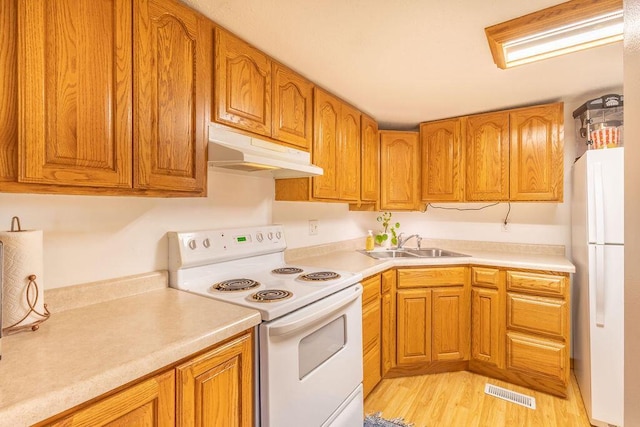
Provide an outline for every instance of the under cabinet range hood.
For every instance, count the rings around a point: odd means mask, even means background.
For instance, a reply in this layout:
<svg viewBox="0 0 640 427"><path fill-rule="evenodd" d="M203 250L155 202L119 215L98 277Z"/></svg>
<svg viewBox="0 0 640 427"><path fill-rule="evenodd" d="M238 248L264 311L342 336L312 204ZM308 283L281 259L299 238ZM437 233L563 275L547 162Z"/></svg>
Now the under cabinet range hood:
<svg viewBox="0 0 640 427"><path fill-rule="evenodd" d="M209 166L259 175L269 175L275 178L298 178L323 175L323 169L311 163L311 153L287 147L264 140L234 132L215 124L209 124L209 139L208 154Z"/></svg>

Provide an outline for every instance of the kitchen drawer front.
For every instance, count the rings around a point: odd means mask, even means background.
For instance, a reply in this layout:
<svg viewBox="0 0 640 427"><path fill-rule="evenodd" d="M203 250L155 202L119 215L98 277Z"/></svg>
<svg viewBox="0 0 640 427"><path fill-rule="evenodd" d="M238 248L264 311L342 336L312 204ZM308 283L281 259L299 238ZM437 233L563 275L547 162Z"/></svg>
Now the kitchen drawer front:
<svg viewBox="0 0 640 427"><path fill-rule="evenodd" d="M523 295L513 294L509 293L507 296L507 328L540 334L550 335L555 338L563 340L568 336L568 314L567 305L564 300Z"/></svg>
<svg viewBox="0 0 640 427"><path fill-rule="evenodd" d="M528 335L511 332L507 334L507 369L524 373L536 376L540 376L559 381L566 385L568 377L568 362L567 345L560 342L538 338Z"/></svg>
<svg viewBox="0 0 640 427"><path fill-rule="evenodd" d="M362 301L363 307L370 302L376 299L379 299L381 295L381 288L380 275L377 275L367 278L362 281L363 288Z"/></svg>
<svg viewBox="0 0 640 427"><path fill-rule="evenodd" d="M378 299L367 305L363 308L362 321L363 351L364 353L374 347L379 347L380 343L381 321L381 301Z"/></svg>
<svg viewBox="0 0 640 427"><path fill-rule="evenodd" d="M381 273L381 289L383 294L391 291L395 289L397 280L396 275L396 269L391 269L385 271Z"/></svg>
<svg viewBox="0 0 640 427"><path fill-rule="evenodd" d="M471 283L473 286L477 286L497 289L499 287L500 275L500 270L495 268L477 267L471 267Z"/></svg>
<svg viewBox="0 0 640 427"><path fill-rule="evenodd" d="M398 288L436 287L451 286L457 286L464 285L466 281L467 267L446 267L442 268L424 268L398 269Z"/></svg>
<svg viewBox="0 0 640 427"><path fill-rule="evenodd" d="M562 275L546 274L529 272L507 271L506 276L507 290L544 295L557 296L561 297L565 296L567 277Z"/></svg>

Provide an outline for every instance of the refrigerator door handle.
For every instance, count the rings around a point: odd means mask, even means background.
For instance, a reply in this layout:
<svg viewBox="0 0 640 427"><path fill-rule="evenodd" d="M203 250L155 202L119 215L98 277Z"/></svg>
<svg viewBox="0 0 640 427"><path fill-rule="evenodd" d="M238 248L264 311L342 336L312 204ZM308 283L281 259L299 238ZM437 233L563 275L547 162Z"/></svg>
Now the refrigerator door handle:
<svg viewBox="0 0 640 427"><path fill-rule="evenodd" d="M601 327L605 327L605 283L604 276L605 278L604 246L600 245L595 245L596 270L595 299L595 307L596 326Z"/></svg>
<svg viewBox="0 0 640 427"><path fill-rule="evenodd" d="M595 205L594 216L596 229L595 230L595 244L605 244L605 212L603 178L602 163L596 161L593 166L594 178L594 207Z"/></svg>

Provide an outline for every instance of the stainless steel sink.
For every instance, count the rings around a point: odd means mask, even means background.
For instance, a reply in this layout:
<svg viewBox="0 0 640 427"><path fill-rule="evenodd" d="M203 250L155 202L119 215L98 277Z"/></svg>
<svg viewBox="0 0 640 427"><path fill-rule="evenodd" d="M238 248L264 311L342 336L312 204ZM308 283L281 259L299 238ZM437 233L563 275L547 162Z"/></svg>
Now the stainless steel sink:
<svg viewBox="0 0 640 427"><path fill-rule="evenodd" d="M419 256L410 253L404 250L391 250L377 251L369 252L362 250L358 251L373 258L382 259L404 257L414 258Z"/></svg>
<svg viewBox="0 0 640 427"><path fill-rule="evenodd" d="M469 255L454 252L438 248L424 248L422 249L405 249L403 250L418 257L434 258L432 257L465 257Z"/></svg>
<svg viewBox="0 0 640 427"><path fill-rule="evenodd" d="M362 253L376 259L401 258L399 257L412 258L429 258L452 257L466 257L467 255L445 250L438 248L412 249L393 249L378 251L373 251L369 252L362 250L358 251Z"/></svg>

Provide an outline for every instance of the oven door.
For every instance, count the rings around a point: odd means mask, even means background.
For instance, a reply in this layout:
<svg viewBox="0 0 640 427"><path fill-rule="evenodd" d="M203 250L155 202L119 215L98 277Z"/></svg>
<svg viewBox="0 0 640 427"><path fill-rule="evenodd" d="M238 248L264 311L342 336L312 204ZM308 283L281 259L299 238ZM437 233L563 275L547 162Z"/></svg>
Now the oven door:
<svg viewBox="0 0 640 427"><path fill-rule="evenodd" d="M263 427L320 426L342 408L362 382L362 313L361 302L362 286L357 284L304 307L288 315L270 322L262 323L259 328L260 352L260 416ZM362 409L361 396L357 406Z"/></svg>

